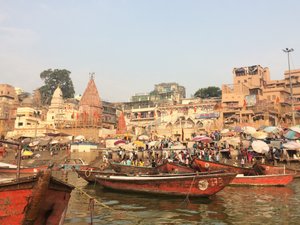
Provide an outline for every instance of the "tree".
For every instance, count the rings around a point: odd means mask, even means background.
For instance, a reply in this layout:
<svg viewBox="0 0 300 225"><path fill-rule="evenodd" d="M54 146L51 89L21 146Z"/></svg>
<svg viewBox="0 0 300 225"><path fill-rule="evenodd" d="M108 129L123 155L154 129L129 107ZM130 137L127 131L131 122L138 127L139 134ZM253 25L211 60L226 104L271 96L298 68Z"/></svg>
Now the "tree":
<svg viewBox="0 0 300 225"><path fill-rule="evenodd" d="M40 78L44 81L45 84L39 89L41 94L42 102L42 103L47 104L49 105L51 101L53 93L59 85L61 89L63 94L63 98L73 98L75 93L73 83L70 77L71 72L67 70L63 69L62 70L58 69L49 69L44 71L40 74Z"/></svg>
<svg viewBox="0 0 300 225"><path fill-rule="evenodd" d="M195 92L194 97L204 98L217 97L221 97L222 93L221 89L218 87L212 86L210 86L206 88L201 88Z"/></svg>

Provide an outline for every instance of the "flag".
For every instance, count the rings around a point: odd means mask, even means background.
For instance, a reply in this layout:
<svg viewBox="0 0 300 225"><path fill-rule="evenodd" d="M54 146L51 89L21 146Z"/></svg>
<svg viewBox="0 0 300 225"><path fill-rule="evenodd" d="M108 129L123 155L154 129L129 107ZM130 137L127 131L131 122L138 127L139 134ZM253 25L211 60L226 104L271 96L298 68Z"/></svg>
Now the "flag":
<svg viewBox="0 0 300 225"><path fill-rule="evenodd" d="M243 107L246 108L247 104L246 100L244 98Z"/></svg>
<svg viewBox="0 0 300 225"><path fill-rule="evenodd" d="M279 104L280 103L280 99L278 95L276 98L276 104Z"/></svg>

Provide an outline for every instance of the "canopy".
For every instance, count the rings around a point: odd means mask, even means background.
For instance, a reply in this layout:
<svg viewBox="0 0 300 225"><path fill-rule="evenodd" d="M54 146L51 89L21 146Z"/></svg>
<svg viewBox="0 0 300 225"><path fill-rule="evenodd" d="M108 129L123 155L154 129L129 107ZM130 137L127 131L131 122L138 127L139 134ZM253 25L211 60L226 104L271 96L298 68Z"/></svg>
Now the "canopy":
<svg viewBox="0 0 300 225"><path fill-rule="evenodd" d="M253 141L251 145L254 151L258 153L262 153L263 154L268 153L269 150L269 146L264 141L258 140L254 140L256 141Z"/></svg>

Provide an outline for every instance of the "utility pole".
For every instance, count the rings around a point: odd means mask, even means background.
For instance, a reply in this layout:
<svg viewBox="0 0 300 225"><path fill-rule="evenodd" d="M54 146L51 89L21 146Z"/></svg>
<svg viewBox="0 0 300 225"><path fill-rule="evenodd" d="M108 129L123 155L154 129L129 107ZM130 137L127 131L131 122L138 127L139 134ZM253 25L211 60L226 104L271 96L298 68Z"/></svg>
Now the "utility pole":
<svg viewBox="0 0 300 225"><path fill-rule="evenodd" d="M294 104L293 93L292 82L291 78L290 65L290 52L292 52L295 50L292 48L286 48L282 50L286 53L287 53L288 57L288 66L289 76L290 92L291 103L292 111L292 124L294 127L295 123L295 115Z"/></svg>

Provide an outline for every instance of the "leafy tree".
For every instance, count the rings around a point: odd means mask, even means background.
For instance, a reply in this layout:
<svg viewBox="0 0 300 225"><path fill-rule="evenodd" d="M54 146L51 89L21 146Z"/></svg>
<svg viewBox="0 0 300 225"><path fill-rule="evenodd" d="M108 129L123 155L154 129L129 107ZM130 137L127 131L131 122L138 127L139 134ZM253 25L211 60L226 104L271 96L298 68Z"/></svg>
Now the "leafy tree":
<svg viewBox="0 0 300 225"><path fill-rule="evenodd" d="M63 98L73 98L75 93L73 83L70 77L71 72L67 70L63 69L62 70L58 69L49 69L44 71L40 74L40 78L44 81L45 84L39 89L41 94L42 102L42 103L47 104L49 105L51 102L52 96L55 90L58 86L59 85L61 89L63 94Z"/></svg>
<svg viewBox="0 0 300 225"><path fill-rule="evenodd" d="M204 98L217 97L221 97L222 93L221 89L218 87L212 86L210 86L206 88L201 88L195 92L194 97Z"/></svg>

